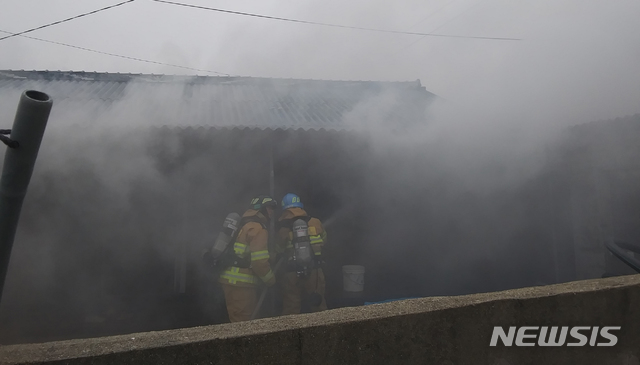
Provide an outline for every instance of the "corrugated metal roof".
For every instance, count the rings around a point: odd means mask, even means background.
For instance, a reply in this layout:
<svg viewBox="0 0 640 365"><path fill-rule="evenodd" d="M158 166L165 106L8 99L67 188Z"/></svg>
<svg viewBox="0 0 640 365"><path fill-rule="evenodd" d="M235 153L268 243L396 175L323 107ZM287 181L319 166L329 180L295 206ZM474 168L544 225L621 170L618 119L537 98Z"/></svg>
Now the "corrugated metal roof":
<svg viewBox="0 0 640 365"><path fill-rule="evenodd" d="M0 97L10 97L28 89L35 89L48 93L54 100L54 110L92 109L96 118L126 118L132 114L137 114L137 121L141 118L149 118L152 125L159 125L267 128L338 129L354 129L354 125L366 125L368 118L385 118L394 123L405 123L407 118L418 119L423 115L425 107L435 96L424 88L419 81L409 82L337 81L240 77L184 76L51 71L13 71L0 71ZM359 109L382 105L387 101L388 107L382 108L376 116L365 112L354 114Z"/></svg>

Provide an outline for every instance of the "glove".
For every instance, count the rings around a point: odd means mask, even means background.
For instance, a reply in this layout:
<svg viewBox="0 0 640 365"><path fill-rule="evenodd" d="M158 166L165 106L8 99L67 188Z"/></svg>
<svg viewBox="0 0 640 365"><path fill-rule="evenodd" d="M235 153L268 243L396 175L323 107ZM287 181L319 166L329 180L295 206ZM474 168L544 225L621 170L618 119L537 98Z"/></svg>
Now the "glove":
<svg viewBox="0 0 640 365"><path fill-rule="evenodd" d="M273 277L268 281L264 282L264 284L265 284L267 288L273 287L276 283L276 279L275 276Z"/></svg>

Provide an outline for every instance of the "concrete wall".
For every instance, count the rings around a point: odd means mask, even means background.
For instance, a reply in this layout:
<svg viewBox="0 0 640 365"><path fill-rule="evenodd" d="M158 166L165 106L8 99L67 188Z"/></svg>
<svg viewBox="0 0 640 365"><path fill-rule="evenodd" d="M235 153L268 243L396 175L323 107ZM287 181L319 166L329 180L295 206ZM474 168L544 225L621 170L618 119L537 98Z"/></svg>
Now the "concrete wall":
<svg viewBox="0 0 640 365"><path fill-rule="evenodd" d="M640 275L634 275L491 293L452 297L435 297L361 307L345 308L314 314L265 319L250 322L90 339L0 347L0 364L296 364L577 364L640 364ZM616 333L619 342L613 347L489 347L492 330L495 325L509 326L540 325L555 326L622 326Z"/></svg>

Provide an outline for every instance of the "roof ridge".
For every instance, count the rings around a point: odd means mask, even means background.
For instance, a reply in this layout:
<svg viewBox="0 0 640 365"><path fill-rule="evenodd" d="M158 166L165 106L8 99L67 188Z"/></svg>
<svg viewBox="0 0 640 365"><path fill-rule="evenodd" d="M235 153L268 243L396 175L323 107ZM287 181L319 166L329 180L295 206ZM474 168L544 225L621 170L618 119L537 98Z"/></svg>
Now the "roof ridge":
<svg viewBox="0 0 640 365"><path fill-rule="evenodd" d="M388 119L391 124L423 123L424 109L435 96L420 85L420 81L404 82L346 81L290 79L277 79L245 77L102 73L78 71L0 71L0 91L7 91L6 96L27 88L36 88L49 94L56 102L56 110L63 111L77 109L91 112L91 119L120 118L133 115L143 122L193 125L238 126L257 128L349 129L354 118L366 120ZM356 108L359 104L367 108L380 100L389 100L375 116Z"/></svg>

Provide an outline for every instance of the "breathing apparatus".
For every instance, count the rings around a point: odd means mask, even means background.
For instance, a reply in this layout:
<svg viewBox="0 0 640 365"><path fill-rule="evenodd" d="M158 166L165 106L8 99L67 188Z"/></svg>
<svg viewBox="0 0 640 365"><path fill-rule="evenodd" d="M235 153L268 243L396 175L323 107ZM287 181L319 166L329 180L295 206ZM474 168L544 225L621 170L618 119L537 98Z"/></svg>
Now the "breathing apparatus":
<svg viewBox="0 0 640 365"><path fill-rule="evenodd" d="M294 266L298 277L308 277L315 265L314 251L311 246L310 239L308 232L308 226L306 221L302 219L294 221L292 229L293 235L292 244L294 248L293 257ZM318 306L322 303L323 297L316 292L312 292L306 295L311 306ZM316 291L317 289L320 272L316 272Z"/></svg>
<svg viewBox="0 0 640 365"><path fill-rule="evenodd" d="M307 222L301 219L297 219L293 224L292 231L293 235L292 240L292 244L294 249L293 256L293 262L298 276L307 276L313 267L314 261L313 252L310 241Z"/></svg>
<svg viewBox="0 0 640 365"><path fill-rule="evenodd" d="M227 254L237 235L240 221L240 214L235 213L228 214L223 223L222 229L215 241L210 252L212 266L219 268L223 268L229 265L233 259Z"/></svg>

